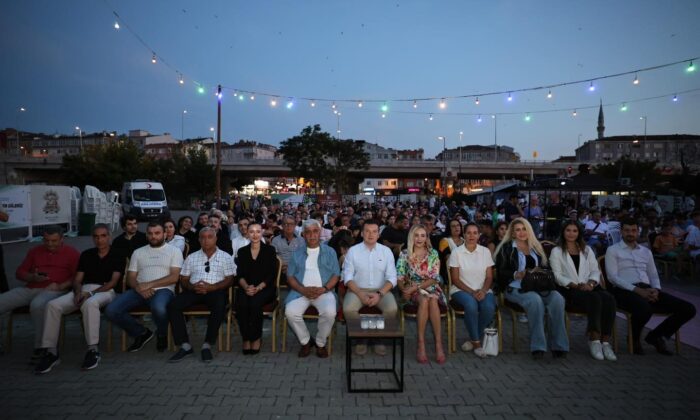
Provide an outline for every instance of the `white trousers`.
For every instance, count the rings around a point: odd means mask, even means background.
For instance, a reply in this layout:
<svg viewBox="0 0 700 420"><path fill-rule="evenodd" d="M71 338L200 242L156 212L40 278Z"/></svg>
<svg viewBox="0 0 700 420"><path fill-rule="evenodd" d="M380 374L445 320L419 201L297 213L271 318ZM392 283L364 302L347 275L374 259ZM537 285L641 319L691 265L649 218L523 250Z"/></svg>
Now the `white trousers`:
<svg viewBox="0 0 700 420"><path fill-rule="evenodd" d="M316 299L312 300L302 296L288 303L285 308L285 314L291 328L294 332L302 345L308 344L310 337L309 331L302 316L311 304L319 311L318 330L316 336L316 345L320 347L325 347L327 339L331 332L337 312L336 307L336 299L334 293L325 293Z"/></svg>
<svg viewBox="0 0 700 420"><path fill-rule="evenodd" d="M35 333L34 342L34 348L40 348L44 325L44 320L45 308L48 302L62 295L66 291L48 291L42 288L16 287L4 293L0 294L0 314L8 313L17 308L28 305L30 306L30 313L34 326Z"/></svg>
<svg viewBox="0 0 700 420"><path fill-rule="evenodd" d="M44 323L43 335L41 341L41 348L56 348L59 338L62 316L76 311L78 308L74 303L74 294L71 290L71 292L52 300L46 305ZM100 292L85 300L80 307L83 319L83 324L86 341L88 346L99 344L99 339L101 315L100 308L110 303L115 297L115 293L113 289L106 292ZM95 284L84 284L81 289L86 292L92 291L101 287L101 285Z"/></svg>

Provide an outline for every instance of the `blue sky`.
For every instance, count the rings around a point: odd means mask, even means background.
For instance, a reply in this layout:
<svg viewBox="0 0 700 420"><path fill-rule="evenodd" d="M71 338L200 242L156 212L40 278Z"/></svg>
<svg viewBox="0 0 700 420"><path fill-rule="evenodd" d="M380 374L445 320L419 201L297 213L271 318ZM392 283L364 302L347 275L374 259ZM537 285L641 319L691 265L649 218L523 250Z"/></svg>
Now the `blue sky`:
<svg viewBox="0 0 700 420"><path fill-rule="evenodd" d="M206 136L216 120L216 104L212 88L218 83L228 87L293 97L381 100L400 98L446 97L517 89L596 77L700 56L700 1L676 1L398 1L149 1L27 0L0 4L0 48L3 58L0 127L69 134L77 124L87 131L144 129L154 133L169 132L180 138L182 110L186 109L184 137ZM673 93L700 88L700 68L692 75L685 71L686 64L638 74L640 85L633 85L633 75L597 81L595 93L580 85L557 88L549 100L545 91L518 93L509 104L505 95L481 97L478 107L472 99L448 100L446 110L439 110L439 100L422 102L416 110L408 103L388 102L387 118L381 118L380 103L365 103L361 110L353 103L339 103L341 137L366 140L397 148L424 148L431 158L443 147L437 136L447 136L447 147L458 146L460 130L464 132L462 144L492 144L495 136L491 113L503 114L498 117L498 143L512 146L527 160L536 149L541 160L573 153L580 134L582 142L596 137L597 109L583 109L605 102L606 135L642 134L645 125L639 116L647 116L648 134L700 133L700 91L679 96L678 103L671 100ZM315 108L298 99L290 111L282 103L271 109L268 98L238 101L230 90L223 92L223 140L252 139L275 145L315 122L334 134L338 122L328 103L318 102ZM153 66L149 52L124 26L125 22L161 57L185 76L182 87L175 72L160 61ZM115 31L113 9L122 17L122 28ZM206 94L197 93L195 80L207 87ZM668 95L652 101L632 101L661 95ZM618 111L623 102L628 102L627 112ZM530 122L523 121L527 112L532 112ZM564 112L535 113L566 108ZM484 114L483 122L477 123L477 114Z"/></svg>

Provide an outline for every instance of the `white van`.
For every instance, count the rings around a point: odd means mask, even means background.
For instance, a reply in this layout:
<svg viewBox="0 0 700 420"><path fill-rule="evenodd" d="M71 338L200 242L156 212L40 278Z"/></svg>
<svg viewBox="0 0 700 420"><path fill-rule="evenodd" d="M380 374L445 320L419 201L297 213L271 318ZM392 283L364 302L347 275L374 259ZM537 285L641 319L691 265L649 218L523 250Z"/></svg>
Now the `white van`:
<svg viewBox="0 0 700 420"><path fill-rule="evenodd" d="M145 220L170 218L170 212L168 207L164 189L161 183L147 180L138 180L130 182L124 182L121 195L121 202L124 215L134 215L141 221Z"/></svg>

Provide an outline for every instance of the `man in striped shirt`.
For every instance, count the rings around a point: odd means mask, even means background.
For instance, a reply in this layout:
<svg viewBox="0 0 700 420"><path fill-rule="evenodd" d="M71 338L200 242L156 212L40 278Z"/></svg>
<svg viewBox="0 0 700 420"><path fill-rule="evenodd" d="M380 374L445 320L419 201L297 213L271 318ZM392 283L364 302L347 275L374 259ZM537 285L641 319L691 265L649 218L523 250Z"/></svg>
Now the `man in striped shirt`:
<svg viewBox="0 0 700 420"><path fill-rule="evenodd" d="M141 350L147 342L151 340L154 335L152 331L145 327L132 317L129 312L135 307L146 304L150 306L153 319L156 325L157 349L161 353L167 346L167 333L168 323L167 306L174 296L174 286L178 279L183 261L182 252L172 245L165 243L165 236L163 224L158 221L153 221L148 224L146 233L149 245L136 249L132 255L127 273L127 284L130 288L108 305L105 313L110 320L127 332L135 340L127 351L134 352Z"/></svg>

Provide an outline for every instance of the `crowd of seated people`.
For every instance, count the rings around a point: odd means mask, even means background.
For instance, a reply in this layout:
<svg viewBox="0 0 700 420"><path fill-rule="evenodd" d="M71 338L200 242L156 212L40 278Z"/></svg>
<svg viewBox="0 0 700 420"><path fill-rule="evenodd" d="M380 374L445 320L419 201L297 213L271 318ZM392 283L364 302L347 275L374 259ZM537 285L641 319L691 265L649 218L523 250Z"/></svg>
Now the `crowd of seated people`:
<svg viewBox="0 0 700 420"><path fill-rule="evenodd" d="M670 354L664 342L696 313L693 305L662 291L653 256L676 260L700 256L700 214L660 220L649 213L635 219L622 212L595 209L558 220L556 247L544 248L541 238L548 230L542 224L548 212L535 201L525 208L515 195L502 208L451 203L361 203L355 206L310 204L259 205L253 209L241 204L226 212L215 210L199 214L195 225L192 218L149 222L143 234L133 216L123 218L123 233L113 240L107 226L97 224L93 230L94 247L81 253L64 243L60 227L45 229L43 244L31 250L15 274L25 285L0 294L0 314L28 304L34 325L35 336L33 354L37 373L49 373L60 361L57 343L61 315L80 310L83 314L87 351L82 369L96 369L100 360L99 325L101 312L133 340L126 350L137 353L155 337L157 351L164 352L168 346L168 331L171 327L177 351L166 360L176 363L195 353L184 321L188 306L204 304L209 311L206 334L200 353L203 362L210 362L228 306L232 308L242 337L242 354L257 355L262 349L264 309L276 301L285 302L281 310L299 342L299 357L308 357L314 347L317 357L328 358L327 342L340 312L345 319L356 319L365 308L372 308L390 318L399 316L401 305L415 305L417 324L416 358L419 363L429 363L426 329L431 324L435 362L446 362L441 319L453 301L465 310L462 350L483 358L484 330L493 324L499 300L520 308L528 324L530 349L534 359L541 359L550 350L555 358L565 358L571 348L564 315L568 307L575 307L587 315L586 335L590 356L596 360L617 360L611 344L613 321L618 308L632 313L634 353L642 355L641 332L652 313L671 314L643 339L661 354ZM558 287L545 293L522 290L522 281L534 269L550 270ZM151 331L131 313L135 307L148 307L155 330ZM316 336L310 335L303 315L313 306L319 317ZM378 356L387 353L381 342L366 342L352 349L359 355L367 354L369 344ZM608 233L611 225L620 231L620 240L613 244ZM605 255L605 267L600 267L597 258ZM278 291L277 271L282 275ZM124 288L116 287L123 277Z"/></svg>

